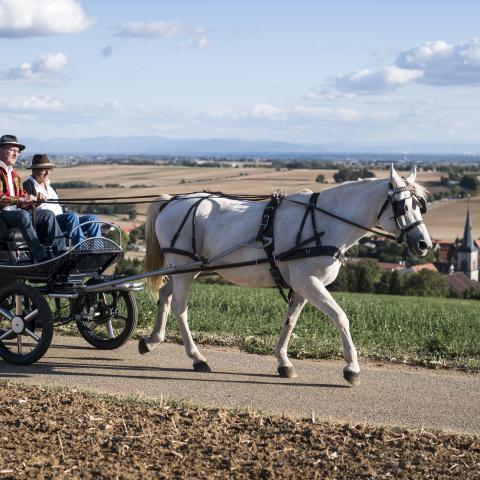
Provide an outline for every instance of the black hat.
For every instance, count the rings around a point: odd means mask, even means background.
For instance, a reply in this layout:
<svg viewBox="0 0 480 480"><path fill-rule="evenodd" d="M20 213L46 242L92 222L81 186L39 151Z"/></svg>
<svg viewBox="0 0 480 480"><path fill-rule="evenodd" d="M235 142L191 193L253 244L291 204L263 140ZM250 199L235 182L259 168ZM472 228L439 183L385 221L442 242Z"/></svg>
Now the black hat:
<svg viewBox="0 0 480 480"><path fill-rule="evenodd" d="M0 148L1 148L9 146L15 146L19 148L19 151L23 151L25 148L25 146L19 143L16 136L12 135L4 135L0 137Z"/></svg>
<svg viewBox="0 0 480 480"><path fill-rule="evenodd" d="M32 163L29 168L34 169L54 168L55 166L50 160L47 155L48 154L35 154L32 159Z"/></svg>

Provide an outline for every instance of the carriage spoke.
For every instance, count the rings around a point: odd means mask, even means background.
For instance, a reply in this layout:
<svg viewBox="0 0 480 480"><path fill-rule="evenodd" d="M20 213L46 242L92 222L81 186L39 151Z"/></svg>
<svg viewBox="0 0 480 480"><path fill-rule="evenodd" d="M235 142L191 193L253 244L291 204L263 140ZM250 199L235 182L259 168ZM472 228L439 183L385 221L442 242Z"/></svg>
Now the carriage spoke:
<svg viewBox="0 0 480 480"><path fill-rule="evenodd" d="M107 328L108 336L110 339L115 337L114 332L112 324L111 319L109 319L106 324Z"/></svg>
<svg viewBox="0 0 480 480"><path fill-rule="evenodd" d="M17 336L17 351L19 355L23 355L22 342L22 336L23 335L19 334Z"/></svg>
<svg viewBox="0 0 480 480"><path fill-rule="evenodd" d="M29 321L38 316L38 309L35 309L24 317L25 322L26 321Z"/></svg>
<svg viewBox="0 0 480 480"><path fill-rule="evenodd" d="M0 314L3 315L6 319L11 321L14 317L15 316L13 313L6 309L2 307L0 307Z"/></svg>
<svg viewBox="0 0 480 480"><path fill-rule="evenodd" d="M25 327L25 332L32 338L36 341L38 342L42 339L40 337L30 330L26 328Z"/></svg>
<svg viewBox="0 0 480 480"><path fill-rule="evenodd" d="M22 310L22 298L20 295L16 295L15 297L16 311L16 315L20 315Z"/></svg>
<svg viewBox="0 0 480 480"><path fill-rule="evenodd" d="M4 340L2 339L7 338L13 333L13 329L10 329L6 331L0 336L0 340Z"/></svg>

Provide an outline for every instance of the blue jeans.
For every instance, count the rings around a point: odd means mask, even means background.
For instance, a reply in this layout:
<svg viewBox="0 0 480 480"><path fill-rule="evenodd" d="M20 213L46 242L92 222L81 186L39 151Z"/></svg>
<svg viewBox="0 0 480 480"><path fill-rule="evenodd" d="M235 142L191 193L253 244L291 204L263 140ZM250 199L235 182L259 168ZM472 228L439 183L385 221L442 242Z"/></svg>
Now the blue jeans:
<svg viewBox="0 0 480 480"><path fill-rule="evenodd" d="M47 254L42 244L51 245L53 252L57 255L63 253L66 249L64 237L55 216L51 211L45 210L35 210L35 226L33 225L31 212L23 209L18 208L14 210L1 210L0 214L8 228L19 228L36 261L42 261L47 259Z"/></svg>
<svg viewBox="0 0 480 480"><path fill-rule="evenodd" d="M57 214L56 219L63 233L72 239L72 244L75 245L87 238L94 237L101 237L101 226L96 215L84 215L80 216L76 213L72 212L62 214L58 215ZM75 228L86 222L96 222L94 223L88 223L79 228Z"/></svg>

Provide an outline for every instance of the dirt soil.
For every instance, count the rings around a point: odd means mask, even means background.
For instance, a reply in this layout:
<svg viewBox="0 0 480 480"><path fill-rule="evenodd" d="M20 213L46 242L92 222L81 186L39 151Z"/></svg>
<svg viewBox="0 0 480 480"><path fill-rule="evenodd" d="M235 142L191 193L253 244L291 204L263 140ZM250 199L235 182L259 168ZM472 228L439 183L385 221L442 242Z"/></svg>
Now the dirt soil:
<svg viewBox="0 0 480 480"><path fill-rule="evenodd" d="M5 383L0 386L0 478L280 478L435 478L477 478L480 467L480 439L476 436L446 434L438 431L413 430L330 423L314 423L314 419L298 420L277 416L267 416L251 411L236 412L222 409L202 409L187 405L100 396L70 389L54 389Z"/></svg>

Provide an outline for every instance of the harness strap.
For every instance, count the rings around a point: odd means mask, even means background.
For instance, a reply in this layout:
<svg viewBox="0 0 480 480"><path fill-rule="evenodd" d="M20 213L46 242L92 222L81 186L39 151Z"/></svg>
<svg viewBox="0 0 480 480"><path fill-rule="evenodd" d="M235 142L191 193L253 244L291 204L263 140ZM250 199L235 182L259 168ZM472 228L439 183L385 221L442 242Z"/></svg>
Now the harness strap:
<svg viewBox="0 0 480 480"><path fill-rule="evenodd" d="M194 259L200 260L197 254L196 247L195 223L196 217L196 212L201 202L206 199L212 195L207 195L209 196L199 198L193 205L192 204L189 208L178 229L172 238L170 245L170 248L174 248L176 242L179 236L189 217L190 213L192 213L192 252L194 253L187 255ZM181 251L178 249L177 253Z"/></svg>
<svg viewBox="0 0 480 480"><path fill-rule="evenodd" d="M256 239L262 242L270 265L270 273L279 292L286 302L289 303L289 300L284 293L283 288L289 288L282 275L276 263L275 257L273 253L275 248L274 235L274 220L276 211L284 197L273 193L269 202L266 206L262 218L262 222L258 233Z"/></svg>
<svg viewBox="0 0 480 480"><path fill-rule="evenodd" d="M206 257L200 257L194 252L192 252L185 250L173 247L164 247L166 248L161 248L161 252L164 253L172 253L174 254L186 256L192 259L198 261L202 261L200 262L205 263L209 262L204 258Z"/></svg>

